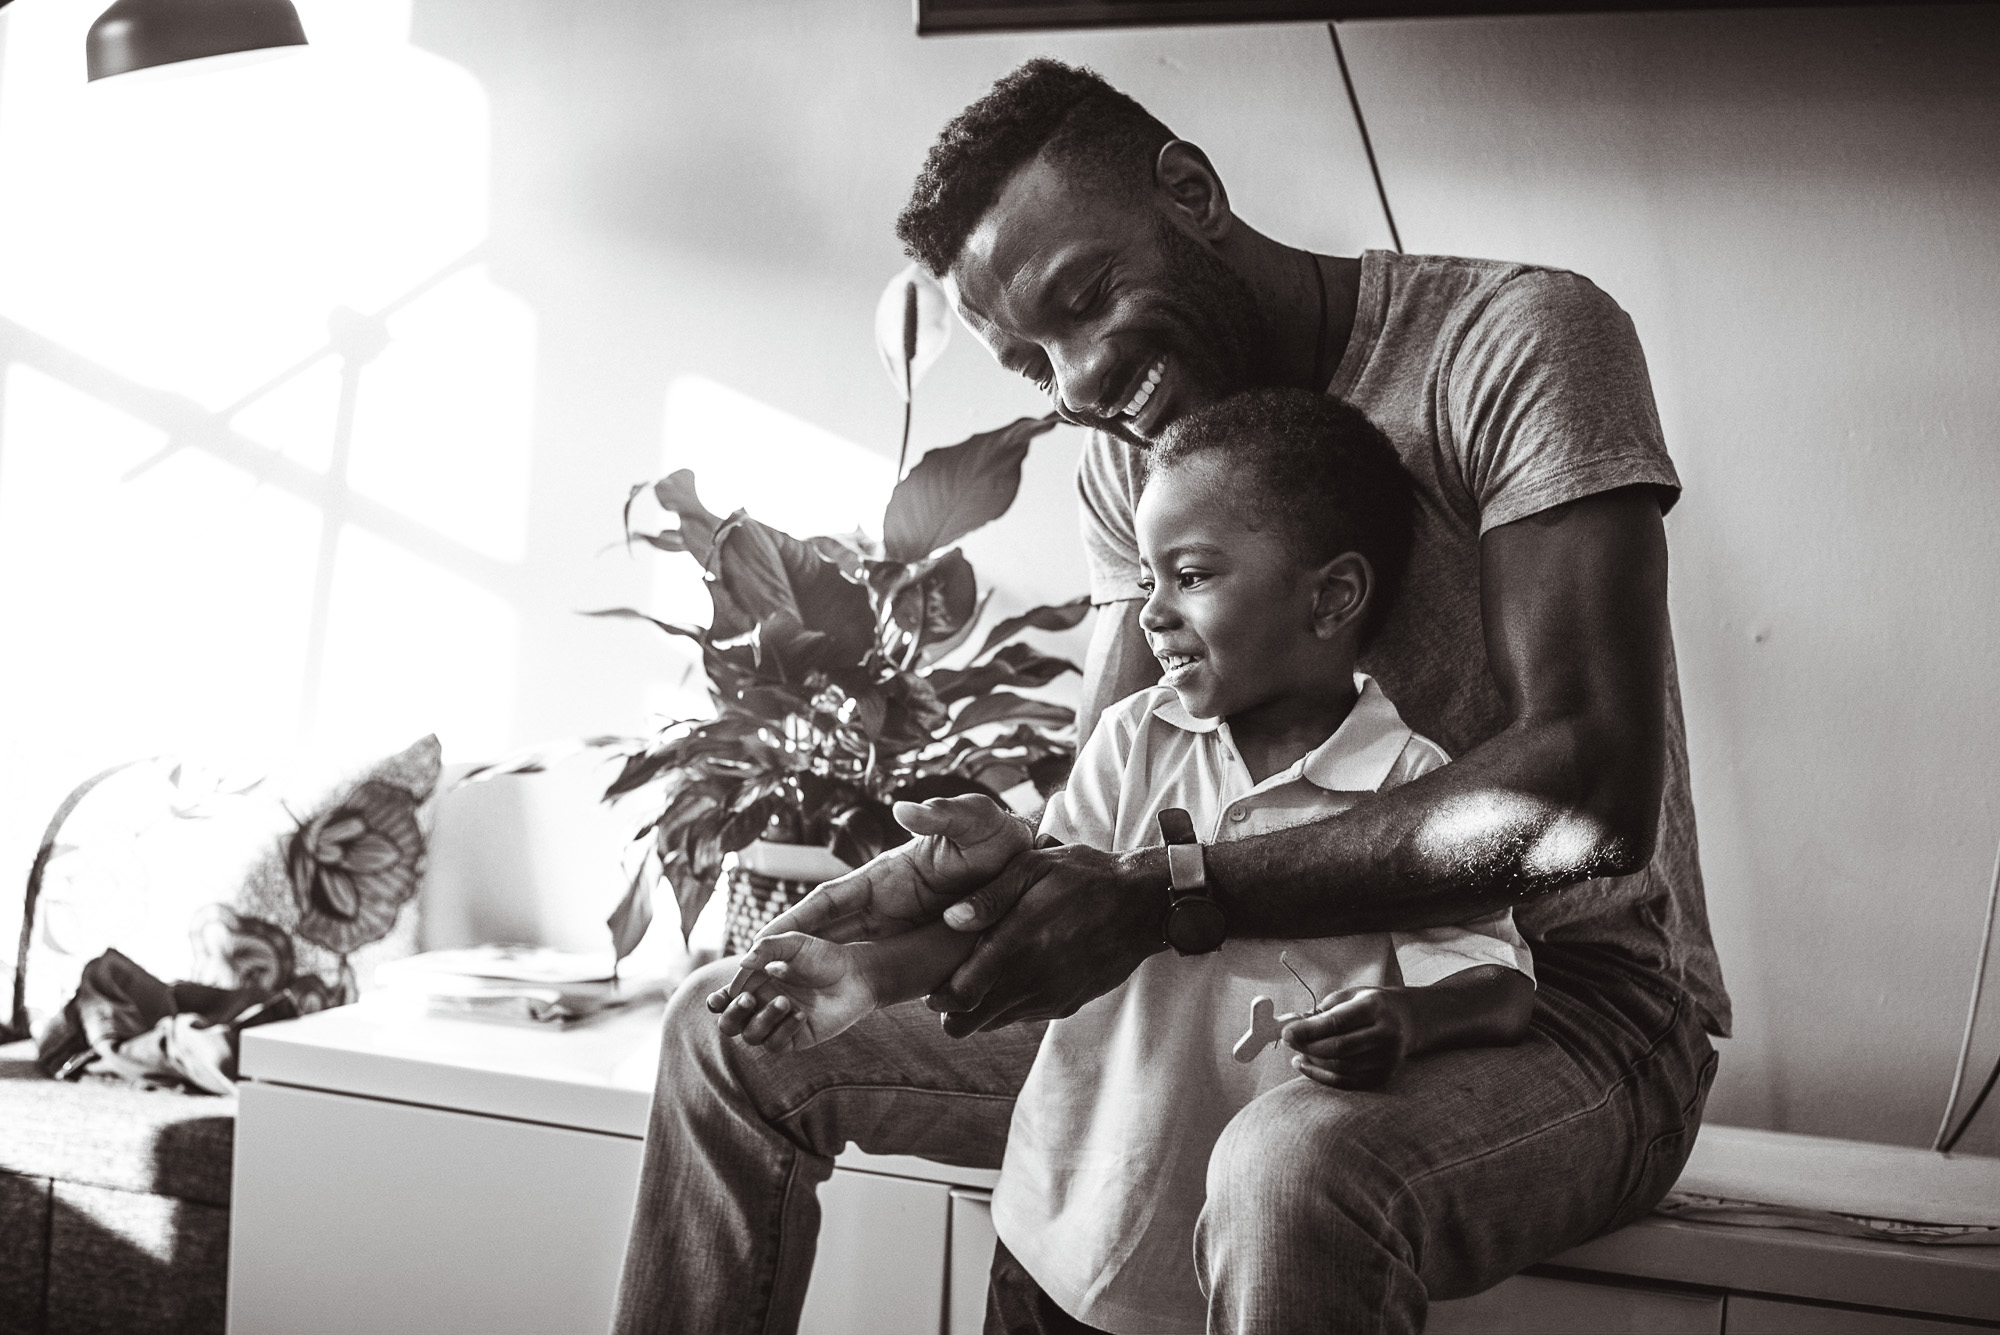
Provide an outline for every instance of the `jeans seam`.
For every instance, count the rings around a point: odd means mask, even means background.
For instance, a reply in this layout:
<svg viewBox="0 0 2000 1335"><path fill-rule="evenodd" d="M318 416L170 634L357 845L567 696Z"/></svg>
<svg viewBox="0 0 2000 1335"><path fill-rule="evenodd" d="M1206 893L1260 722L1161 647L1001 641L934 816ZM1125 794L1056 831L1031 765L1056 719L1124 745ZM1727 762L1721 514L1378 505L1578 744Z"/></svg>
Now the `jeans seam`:
<svg viewBox="0 0 2000 1335"><path fill-rule="evenodd" d="M769 1335L772 1329L771 1323L775 1312L776 1278L783 1268L788 1206L797 1183L802 1152L794 1148L780 1196L780 1208L775 1212L775 1245L770 1248L769 1276L761 1288L765 1295L764 1316L757 1329Z"/></svg>
<svg viewBox="0 0 2000 1335"><path fill-rule="evenodd" d="M897 1083L848 1082L826 1086L807 1095L796 1106L774 1116L771 1120L775 1123L788 1123L802 1114L823 1096L854 1090L881 1091L943 1096L953 1098L1013 1102L1018 1095L944 1089Z"/></svg>

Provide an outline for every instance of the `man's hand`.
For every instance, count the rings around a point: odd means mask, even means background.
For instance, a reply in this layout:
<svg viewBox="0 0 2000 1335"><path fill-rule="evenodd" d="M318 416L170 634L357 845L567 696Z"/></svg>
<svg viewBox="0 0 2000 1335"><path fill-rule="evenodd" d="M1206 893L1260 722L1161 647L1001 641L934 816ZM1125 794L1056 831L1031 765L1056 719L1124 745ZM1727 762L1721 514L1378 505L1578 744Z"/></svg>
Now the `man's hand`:
<svg viewBox="0 0 2000 1335"><path fill-rule="evenodd" d="M1164 948L1162 929L1169 896L1164 850L1157 847L1118 855L1072 844L1021 853L991 882L945 916L946 923L959 931L986 931L969 960L926 1003L943 1014L945 1031L955 1037L1028 1020L1066 1017L1123 981L1148 956Z"/></svg>
<svg viewBox="0 0 2000 1335"><path fill-rule="evenodd" d="M986 796L972 795L931 800L922 804L897 802L894 817L918 838L887 851L851 873L823 884L765 928L762 936L796 932L836 942L885 939L937 920L954 901L988 883L1033 841L1028 825Z"/></svg>
<svg viewBox="0 0 2000 1335"><path fill-rule="evenodd" d="M1286 1026L1280 1039L1296 1050L1293 1067L1311 1080L1337 1088L1374 1089L1384 1084L1416 1046L1417 1018L1407 990L1368 987L1343 990L1326 997L1323 1008Z"/></svg>

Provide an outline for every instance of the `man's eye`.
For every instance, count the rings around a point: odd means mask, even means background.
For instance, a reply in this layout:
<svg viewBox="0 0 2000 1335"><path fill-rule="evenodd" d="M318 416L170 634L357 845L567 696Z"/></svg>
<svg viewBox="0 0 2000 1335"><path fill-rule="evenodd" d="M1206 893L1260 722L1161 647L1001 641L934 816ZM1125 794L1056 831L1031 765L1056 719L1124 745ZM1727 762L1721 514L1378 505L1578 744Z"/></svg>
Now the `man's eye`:
<svg viewBox="0 0 2000 1335"><path fill-rule="evenodd" d="M1109 287L1107 280L1100 279L1072 304L1071 313L1073 318L1088 318L1102 309Z"/></svg>

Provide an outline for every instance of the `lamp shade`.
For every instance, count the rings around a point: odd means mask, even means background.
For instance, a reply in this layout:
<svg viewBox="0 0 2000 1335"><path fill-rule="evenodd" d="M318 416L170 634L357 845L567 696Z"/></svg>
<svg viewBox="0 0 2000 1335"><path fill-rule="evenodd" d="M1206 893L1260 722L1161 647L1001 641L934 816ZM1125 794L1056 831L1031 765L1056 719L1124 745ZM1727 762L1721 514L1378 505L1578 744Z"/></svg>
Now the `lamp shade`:
<svg viewBox="0 0 2000 1335"><path fill-rule="evenodd" d="M118 0L93 22L86 39L88 77L92 81L155 66L238 52L307 44L295 6L287 0Z"/></svg>

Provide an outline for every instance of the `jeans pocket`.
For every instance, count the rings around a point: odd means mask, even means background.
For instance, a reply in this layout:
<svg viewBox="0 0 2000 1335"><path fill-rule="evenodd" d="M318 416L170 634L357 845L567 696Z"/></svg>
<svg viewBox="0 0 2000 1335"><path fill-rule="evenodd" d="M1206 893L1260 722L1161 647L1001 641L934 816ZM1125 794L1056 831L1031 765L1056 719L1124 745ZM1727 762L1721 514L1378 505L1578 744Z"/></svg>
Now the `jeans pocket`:
<svg viewBox="0 0 2000 1335"><path fill-rule="evenodd" d="M1653 1138L1643 1153L1631 1187L1615 1212L1605 1232L1626 1226L1650 1212L1673 1187L1685 1166L1699 1131L1705 1101L1719 1063L1719 1055L1711 1048L1699 1072L1694 1088L1682 1105L1677 1125Z"/></svg>

